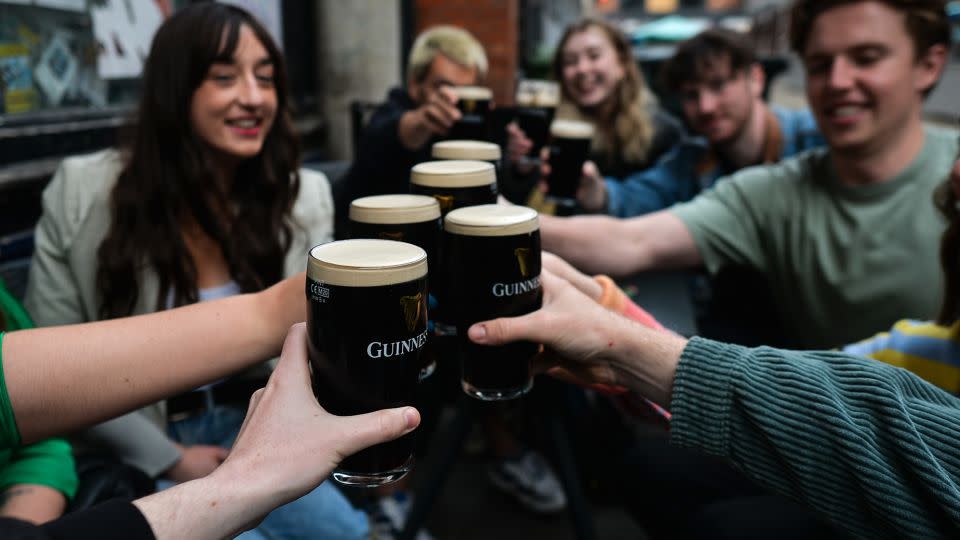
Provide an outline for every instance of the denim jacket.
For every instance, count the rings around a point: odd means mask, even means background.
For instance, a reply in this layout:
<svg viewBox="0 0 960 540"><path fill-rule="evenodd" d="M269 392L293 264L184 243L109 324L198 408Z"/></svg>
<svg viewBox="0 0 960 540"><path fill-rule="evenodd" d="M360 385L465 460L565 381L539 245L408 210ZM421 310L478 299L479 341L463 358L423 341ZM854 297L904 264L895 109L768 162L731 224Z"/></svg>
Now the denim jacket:
<svg viewBox="0 0 960 540"><path fill-rule="evenodd" d="M605 179L607 191L607 214L618 217L630 217L657 211L690 200L702 191L713 186L718 179L735 171L716 160L706 140L701 137L690 137L679 143L651 167L631 175L622 181L612 178ZM825 145L824 141L809 110L793 110L770 106L778 122L783 136L783 143L780 159L786 158L806 150Z"/></svg>

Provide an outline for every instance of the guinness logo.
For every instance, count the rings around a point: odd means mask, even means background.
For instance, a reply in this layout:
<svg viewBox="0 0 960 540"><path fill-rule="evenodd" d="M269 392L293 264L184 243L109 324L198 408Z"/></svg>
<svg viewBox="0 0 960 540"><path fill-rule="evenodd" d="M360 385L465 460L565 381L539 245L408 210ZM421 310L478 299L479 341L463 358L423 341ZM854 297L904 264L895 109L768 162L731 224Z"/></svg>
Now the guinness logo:
<svg viewBox="0 0 960 540"><path fill-rule="evenodd" d="M446 212L453 208L454 198L452 195L433 195L438 202L442 212Z"/></svg>
<svg viewBox="0 0 960 540"><path fill-rule="evenodd" d="M529 275L529 271L528 260L530 252L530 248L515 248L514 251L522 277L527 278Z"/></svg>
<svg viewBox="0 0 960 540"><path fill-rule="evenodd" d="M476 107L476 100L462 100L464 108L466 114L471 114L475 111Z"/></svg>
<svg viewBox="0 0 960 540"><path fill-rule="evenodd" d="M398 241L402 241L404 237L403 231L396 231L394 232L381 232L377 235L382 239Z"/></svg>
<svg viewBox="0 0 960 540"><path fill-rule="evenodd" d="M425 308L425 300L422 293L417 293L416 295L406 296L401 296L400 301L404 314L404 320L408 331L413 332L417 325Z"/></svg>

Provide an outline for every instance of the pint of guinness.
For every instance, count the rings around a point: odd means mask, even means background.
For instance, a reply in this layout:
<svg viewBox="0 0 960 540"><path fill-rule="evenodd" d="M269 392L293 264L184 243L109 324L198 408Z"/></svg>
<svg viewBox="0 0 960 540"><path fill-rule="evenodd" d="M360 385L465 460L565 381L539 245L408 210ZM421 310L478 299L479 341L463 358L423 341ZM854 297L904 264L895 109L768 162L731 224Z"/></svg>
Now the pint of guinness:
<svg viewBox="0 0 960 540"><path fill-rule="evenodd" d="M357 239L326 243L315 247L309 252L306 287L308 306L307 321L309 358L313 373L313 387L318 400L325 409L335 415L352 415L412 404L421 366L420 352L427 342L427 256L423 249L411 244L385 240ZM412 464L413 439L408 435L396 440L368 448L346 458L333 473L334 479L342 484L371 487L391 482L405 476Z"/></svg>
<svg viewBox="0 0 960 540"><path fill-rule="evenodd" d="M463 117L450 129L449 139L488 140L487 128L489 113L492 108L493 93L489 88L474 86L462 86L453 88L454 93L458 96L457 106Z"/></svg>
<svg viewBox="0 0 960 540"><path fill-rule="evenodd" d="M432 157L437 160L466 160L485 161L494 165L496 177L499 181L502 177L501 170L501 149L499 145L489 142L470 140L449 140L434 143L432 147Z"/></svg>
<svg viewBox="0 0 960 540"><path fill-rule="evenodd" d="M450 211L462 207L496 203L498 192L494 165L483 161L463 160L445 160L419 163L411 169L411 184L410 188L412 193L433 196L438 202L443 216ZM439 267L435 267L434 276L431 285L431 292L439 303L434 311L438 335L450 335L455 331L450 321L448 310L449 303L446 298L447 282L447 273L443 268L446 259L441 255L439 259ZM442 240L440 250L444 249Z"/></svg>
<svg viewBox="0 0 960 540"><path fill-rule="evenodd" d="M411 192L415 194L430 195L437 199L443 216L452 209L483 204L492 204L496 202L498 193L495 167L488 162L468 160L445 160L419 163L411 169Z"/></svg>
<svg viewBox="0 0 960 540"><path fill-rule="evenodd" d="M517 109L516 118L518 126L532 142L532 146L526 157L529 162L539 163L540 154L548 139L550 126L554 119L555 111L560 99L560 89L558 83L551 81L527 79L520 81L516 95L516 103Z"/></svg>
<svg viewBox="0 0 960 540"><path fill-rule="evenodd" d="M542 301L539 221L536 211L522 206L483 205L452 210L445 218L444 263L452 309L462 353L462 387L468 395L484 400L509 400L525 394L532 386L529 361L539 348L535 343L519 342L493 347L474 344L467 336L467 328L476 322L502 317L520 316L540 308Z"/></svg>
<svg viewBox="0 0 960 540"><path fill-rule="evenodd" d="M550 155L550 174L548 178L548 197L562 204L574 204L582 172L583 165L589 156L591 141L594 134L594 128L591 124L579 121L558 119L551 124L550 131L551 138Z"/></svg>
<svg viewBox="0 0 960 540"><path fill-rule="evenodd" d="M406 194L366 196L352 201L349 211L351 238L375 238L407 242L418 246L427 253L429 267L432 272L439 268L438 257L438 245L442 228L440 209L437 200L430 196ZM421 355L424 362L421 372L421 380L430 376L436 370L436 356L429 346ZM437 277L431 277L432 283Z"/></svg>

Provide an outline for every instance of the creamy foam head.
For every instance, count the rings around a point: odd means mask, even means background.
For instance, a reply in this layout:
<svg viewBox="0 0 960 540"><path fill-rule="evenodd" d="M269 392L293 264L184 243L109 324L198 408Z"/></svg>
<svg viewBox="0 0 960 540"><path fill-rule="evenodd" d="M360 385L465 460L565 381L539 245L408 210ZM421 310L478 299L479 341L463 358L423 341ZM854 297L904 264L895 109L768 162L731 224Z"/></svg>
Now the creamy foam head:
<svg viewBox="0 0 960 540"><path fill-rule="evenodd" d="M418 223L438 219L441 214L439 204L434 197L422 195L404 194L389 194L372 196L355 199L351 204L349 211L349 217L353 222L376 224L395 224Z"/></svg>
<svg viewBox="0 0 960 540"><path fill-rule="evenodd" d="M411 183L428 187L453 188L462 188L483 186L497 183L494 165L484 161L462 160L444 160L418 163L411 170Z"/></svg>
<svg viewBox="0 0 960 540"><path fill-rule="evenodd" d="M589 139L593 137L594 133L594 126L590 123L574 120L558 119L553 121L550 128L550 132L553 137L557 137L571 139Z"/></svg>
<svg viewBox="0 0 960 540"><path fill-rule="evenodd" d="M495 161L501 159L501 148L496 144L482 141L466 140L450 140L433 143L432 152L432 157L436 159L453 160L468 160Z"/></svg>
<svg viewBox="0 0 960 540"><path fill-rule="evenodd" d="M387 240L371 239L353 239L331 242L316 246L309 252L307 274L309 278L322 283L341 286L364 287L389 285L408 282L424 277L427 273L427 256L424 250L412 244Z"/></svg>
<svg viewBox="0 0 960 540"><path fill-rule="evenodd" d="M455 94L462 100L490 100L493 96L492 90L486 87L472 86L457 86L452 88Z"/></svg>
<svg viewBox="0 0 960 540"><path fill-rule="evenodd" d="M460 208L450 212L446 215L444 224L446 232L469 236L509 236L529 233L539 229L538 213L533 209L522 206L509 206L489 204Z"/></svg>

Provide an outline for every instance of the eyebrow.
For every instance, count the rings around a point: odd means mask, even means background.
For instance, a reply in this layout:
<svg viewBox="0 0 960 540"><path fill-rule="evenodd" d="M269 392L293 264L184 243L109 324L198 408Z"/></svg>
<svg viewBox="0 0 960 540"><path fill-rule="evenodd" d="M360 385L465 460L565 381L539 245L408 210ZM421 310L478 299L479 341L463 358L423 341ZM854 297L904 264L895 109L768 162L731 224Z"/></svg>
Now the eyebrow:
<svg viewBox="0 0 960 540"><path fill-rule="evenodd" d="M212 64L229 65L236 65L236 60L232 57L218 57L213 60ZM256 62L254 66L256 68L267 66L272 66L276 63L272 59L268 57L264 57Z"/></svg>
<svg viewBox="0 0 960 540"><path fill-rule="evenodd" d="M802 56L803 59L826 58L840 54L861 52L874 50L881 51L889 51L893 49L888 44L880 42L864 42L843 49L837 53L832 53L825 51L815 51L807 53Z"/></svg>

